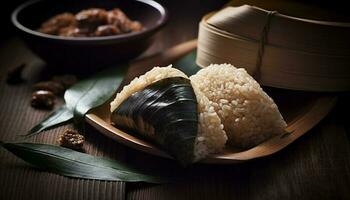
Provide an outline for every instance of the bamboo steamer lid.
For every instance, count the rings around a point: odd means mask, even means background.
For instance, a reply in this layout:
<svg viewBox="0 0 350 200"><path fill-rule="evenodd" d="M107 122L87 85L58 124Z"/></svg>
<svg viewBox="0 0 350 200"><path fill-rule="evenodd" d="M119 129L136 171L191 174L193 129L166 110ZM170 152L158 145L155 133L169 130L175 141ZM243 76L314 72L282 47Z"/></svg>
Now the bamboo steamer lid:
<svg viewBox="0 0 350 200"><path fill-rule="evenodd" d="M333 21L350 22L350 16L348 13L347 2L341 1L321 1L305 0L301 1L293 0L263 0L265 1L257 0L232 0L225 5L230 6L236 7L244 5L253 5L260 8L267 10L273 10L277 11L282 14L295 17L302 18L317 20L326 21Z"/></svg>
<svg viewBox="0 0 350 200"><path fill-rule="evenodd" d="M243 67L263 85L281 88L310 91L346 91L350 89L350 23L331 22L311 20L288 16L247 5L236 7L227 7L216 13L205 16L200 23L197 53L197 64L204 68L212 63L230 63L238 67Z"/></svg>

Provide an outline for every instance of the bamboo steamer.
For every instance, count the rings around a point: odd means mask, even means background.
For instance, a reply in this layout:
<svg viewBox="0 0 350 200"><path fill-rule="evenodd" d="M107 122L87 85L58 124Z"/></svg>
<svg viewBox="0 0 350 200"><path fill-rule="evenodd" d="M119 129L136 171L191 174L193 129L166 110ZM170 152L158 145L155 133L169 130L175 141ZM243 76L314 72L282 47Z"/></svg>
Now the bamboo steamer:
<svg viewBox="0 0 350 200"><path fill-rule="evenodd" d="M288 89L310 91L346 91L350 89L350 23L344 23L320 21L297 18L265 10L255 7L247 5L236 7L227 7L216 13L212 13L205 16L200 23L198 40L197 57L197 64L202 67L205 67L212 63L230 63L238 67L243 67L263 85Z"/></svg>

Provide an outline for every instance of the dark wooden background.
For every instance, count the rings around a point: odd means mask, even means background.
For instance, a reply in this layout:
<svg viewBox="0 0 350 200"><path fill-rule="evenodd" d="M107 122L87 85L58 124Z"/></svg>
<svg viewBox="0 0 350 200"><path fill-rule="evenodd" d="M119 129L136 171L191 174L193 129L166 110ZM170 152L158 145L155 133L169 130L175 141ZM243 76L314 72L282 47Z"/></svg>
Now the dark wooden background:
<svg viewBox="0 0 350 200"><path fill-rule="evenodd" d="M126 183L72 179L34 169L5 150L0 149L0 199L118 199L350 199L350 178L349 101L348 93L342 93L335 109L318 125L314 129L280 152L268 157L239 164L219 166L197 164L187 169L185 173L192 174L184 182L160 185L140 183ZM31 83L43 79L44 64L28 51L28 50L9 28L0 45L0 140L5 141L19 140L18 135L26 132L49 112L35 110L28 105L31 94ZM144 56L149 55L182 42L195 38L197 34L198 22L204 13L220 7L225 2L208 0L202 1L189 1L184 2L163 0L159 1L168 8L171 14L169 23L166 28L157 34L157 40ZM86 132L87 144L85 149L92 155L104 156L129 162L155 170L172 170L175 163L138 152L123 146L104 137L91 127L88 127ZM5 80L8 69L23 63L28 64L23 74L28 81L19 85L6 85ZM57 136L67 127L59 127L31 139L33 142L56 143Z"/></svg>

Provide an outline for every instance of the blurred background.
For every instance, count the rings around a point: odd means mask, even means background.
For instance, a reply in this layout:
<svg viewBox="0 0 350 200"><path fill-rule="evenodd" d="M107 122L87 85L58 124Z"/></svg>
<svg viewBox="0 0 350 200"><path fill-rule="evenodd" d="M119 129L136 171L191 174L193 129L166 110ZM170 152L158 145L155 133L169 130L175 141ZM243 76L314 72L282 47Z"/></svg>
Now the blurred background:
<svg viewBox="0 0 350 200"><path fill-rule="evenodd" d="M350 13L348 10L348 1L333 0L333 1L303 0L234 0L230 1L226 0L188 0L184 1L172 0L156 0L170 10L170 17L169 23L172 23L174 18L180 17L184 20L191 20L191 23L185 23L190 25L190 27L177 27L180 29L190 28L191 29L197 29L197 25L201 17L207 12L218 9L228 3L231 5L241 5L246 4L255 5L266 9L279 11L281 13L299 17L335 21L345 21L350 22ZM12 0L7 2L2 7L0 22L2 26L1 36L0 40L4 40L14 34L14 29L11 24L10 19L11 12L21 3L25 2L25 0ZM186 18L187 15L191 15L191 18ZM196 17L192 17L195 13ZM190 12L194 10L196 12Z"/></svg>

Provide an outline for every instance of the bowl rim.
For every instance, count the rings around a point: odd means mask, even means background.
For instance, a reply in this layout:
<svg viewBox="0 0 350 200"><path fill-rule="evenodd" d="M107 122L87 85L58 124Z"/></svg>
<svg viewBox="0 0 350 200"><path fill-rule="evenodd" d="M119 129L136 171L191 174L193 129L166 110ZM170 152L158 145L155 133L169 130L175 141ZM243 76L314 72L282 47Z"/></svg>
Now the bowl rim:
<svg viewBox="0 0 350 200"><path fill-rule="evenodd" d="M43 0L30 0L20 5L12 12L11 17L12 24L17 28L22 31L32 35L49 39L60 41L75 41L79 42L90 41L98 41L121 40L127 40L132 38L136 38L140 36L149 34L156 31L165 25L168 20L168 10L163 6L159 3L153 0L133 0L147 5L151 7L159 12L161 16L157 21L155 25L150 28L137 32L128 33L124 34L109 36L87 37L65 37L47 34L28 28L20 23L18 20L18 14L24 9L31 5L45 1Z"/></svg>

